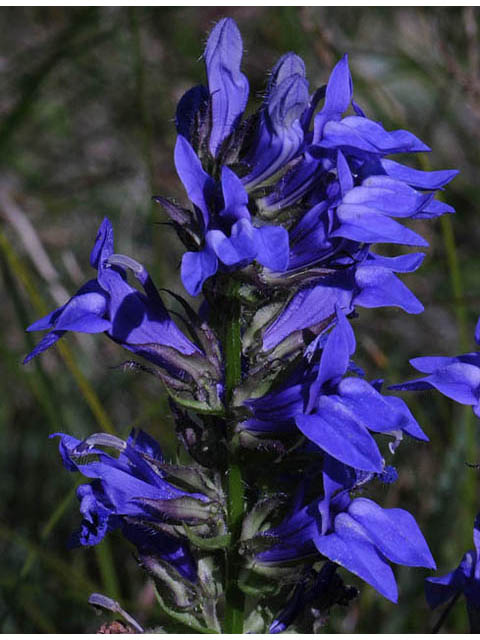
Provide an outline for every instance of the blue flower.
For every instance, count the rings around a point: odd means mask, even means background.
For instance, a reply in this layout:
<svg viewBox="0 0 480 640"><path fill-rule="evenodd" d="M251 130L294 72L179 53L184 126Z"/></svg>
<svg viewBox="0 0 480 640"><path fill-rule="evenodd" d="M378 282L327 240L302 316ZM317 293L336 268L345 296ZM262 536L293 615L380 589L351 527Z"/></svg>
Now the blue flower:
<svg viewBox="0 0 480 640"><path fill-rule="evenodd" d="M473 535L474 547L476 548L465 553L459 565L456 569L445 575L440 577L431 577L426 579L425 588L426 599L429 606L433 609L443 604L459 593L463 593L467 600L467 605L469 609L480 609L480 515L477 515L474 525Z"/></svg>
<svg viewBox="0 0 480 640"><path fill-rule="evenodd" d="M305 76L305 66L301 58L292 53L287 53L277 63L271 73L265 99L260 111L258 124L254 139L247 153L241 160L251 169L242 181L249 191L267 180L285 166L298 152L304 142L304 131L300 119L309 103L308 83Z"/></svg>
<svg viewBox="0 0 480 640"><path fill-rule="evenodd" d="M355 350L355 338L350 325L341 310L337 306L336 313L337 322L324 343L319 362L308 366L303 365L281 386L260 398L245 402L254 415L239 427L262 434L290 433L298 428L308 440L336 459L356 469L380 472L383 467L383 460L378 447L370 431L387 434L400 439L403 433L420 440L428 440L402 400L392 396L385 396L380 393L378 383L370 383L360 377L345 375L356 368L350 359ZM312 356L323 342L319 338L311 346L308 355Z"/></svg>
<svg viewBox="0 0 480 640"><path fill-rule="evenodd" d="M318 283L300 289L270 325L263 331L263 351L269 351L278 345L293 332L331 321L334 317L337 304L346 315L354 311L356 306L370 308L389 306L398 307L410 313L422 313L423 306L413 293L396 277L395 272L408 273L416 270L423 261L424 253L415 253L389 258L375 254L363 248L353 248L345 242L336 256L331 256L324 264L320 263L317 273L323 269L325 274L316 277ZM300 250L294 247L291 251L296 251L298 257ZM313 280L316 270L312 266Z"/></svg>
<svg viewBox="0 0 480 640"><path fill-rule="evenodd" d="M232 134L240 119L247 104L249 92L249 86L247 78L241 73L240 69L243 47L241 36L235 21L230 18L224 18L218 22L210 34L204 54L206 66L211 106L211 128L209 140L209 148L213 156L217 156L225 140Z"/></svg>
<svg viewBox="0 0 480 640"><path fill-rule="evenodd" d="M319 554L352 572L371 585L386 598L396 602L398 597L396 581L389 562L409 566L435 568L435 564L424 538L411 514L402 509L384 509L368 498L351 498L349 492L357 486L359 475L326 455L323 473L324 496L305 505L297 504L294 511L278 526L264 533L267 538L272 537L273 547L255 556L258 563L265 564L282 564L296 559L309 558L314 559Z"/></svg>
<svg viewBox="0 0 480 640"><path fill-rule="evenodd" d="M475 416L480 417L480 352L472 352L454 357L445 357L439 356L414 358L409 361L417 370L428 375L411 381L390 386L390 389L399 390L426 390L434 388L446 396L461 404L472 405Z"/></svg>
<svg viewBox="0 0 480 640"><path fill-rule="evenodd" d="M283 55L272 70L261 107L254 116L241 120L248 100L248 82L240 70L243 41L232 19L224 18L212 29L205 51L208 88L197 86L187 92L179 102L176 117L178 139L175 154L176 169L194 206L195 218L184 223L189 229L187 250L182 261L182 280L188 292L196 296L208 278L221 271L241 270L255 260L268 270L259 277L269 285L291 287L292 281L305 285L291 304L300 308L304 328L324 321L320 287L326 289L328 313L337 301L349 313L355 304L369 306L397 306L418 314L424 308L394 275L396 264L368 252L368 243L387 243L426 246L426 240L394 219L437 217L454 209L434 199L434 191L441 188L456 175L456 171L422 172L384 157L396 153L429 151L428 147L406 130L387 132L380 124L368 119L353 99L353 84L346 55L334 67L326 86L310 94L303 60L292 52ZM273 337L278 325L274 323L263 347L267 350L284 338ZM418 257L405 259L409 264L403 271L412 271L419 264ZM313 309L317 310L309 326L307 319ZM343 116L351 106L356 115ZM379 269L366 271L362 268L375 266Z"/></svg>
<svg viewBox="0 0 480 640"><path fill-rule="evenodd" d="M175 487L165 480L163 474L154 464L164 461L158 444L144 432L132 430L127 442L104 434L93 435L84 442L65 434L55 434L50 437L60 437L59 450L65 467L70 471L78 471L93 481L89 484L80 485L77 490L77 496L80 502L80 512L83 518L81 528L73 535L72 545L90 546L98 544L108 532L120 528L125 537L137 546L141 554L153 554L170 563L185 577L191 580L196 579L196 568L186 540L176 538L153 526L160 516L149 506L148 501L167 501L189 496L199 501L208 500L203 494L191 494ZM96 443L120 450L120 455L115 458L97 447Z"/></svg>
<svg viewBox="0 0 480 640"><path fill-rule="evenodd" d="M304 133L304 142L291 166L265 197L260 198L258 206L265 211L279 211L312 194L329 173L352 174L343 182L344 192L359 186L370 177L389 178L402 182L409 186L431 191L441 188L459 172L453 170L432 172L418 171L383 157L390 154L429 151L428 147L412 134L403 130L388 132L378 123L368 119L352 98L353 94L352 80L348 64L348 59L345 55L333 69L327 85L313 94L307 107L301 117ZM433 200L420 215L411 212L411 217L430 217L453 211L449 206ZM325 101L322 108L313 118L313 131L309 130L315 109L323 97ZM383 225L400 232L396 223L383 220ZM351 105L357 115L341 118ZM367 217L373 220L372 212L365 216L359 214L362 223L368 224ZM404 232L404 237L408 236L413 244L415 237ZM349 197L355 199L363 196L361 192ZM395 196L392 195L388 204L395 204ZM421 245L425 242L416 236Z"/></svg>
<svg viewBox="0 0 480 640"><path fill-rule="evenodd" d="M94 247L90 257L90 263L98 272L97 278L89 281L65 304L28 327L27 331L51 330L24 360L25 363L50 347L62 337L67 330L88 333L99 333L104 332L113 340L134 353L140 355L154 363L171 369L172 365L167 362L159 347L168 347L186 356L201 352L180 330L169 315L148 273L142 265L128 257L114 253L113 240L113 231L110 221L105 218L99 229ZM144 294L127 282L127 270L131 271L143 287Z"/></svg>
<svg viewBox="0 0 480 640"><path fill-rule="evenodd" d="M219 193L218 186L202 167L201 163L187 139L179 134L175 150L175 162L178 174L184 185L190 199L200 213L199 224L203 247L198 251L190 251L185 253L182 259L181 275L184 286L191 295L198 295L202 288L204 281L216 273L220 265L226 270L245 266L255 260L264 266L274 271L283 271L288 265L288 232L280 226L266 225L259 227L253 225L248 206L249 198L241 181L232 170L224 166L221 173L221 193Z"/></svg>

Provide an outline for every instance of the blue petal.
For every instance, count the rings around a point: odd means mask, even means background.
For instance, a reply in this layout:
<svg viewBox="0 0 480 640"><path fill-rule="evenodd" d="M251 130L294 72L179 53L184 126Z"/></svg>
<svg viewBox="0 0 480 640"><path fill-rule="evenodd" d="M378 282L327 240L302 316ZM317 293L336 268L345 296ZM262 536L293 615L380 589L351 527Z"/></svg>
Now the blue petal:
<svg viewBox="0 0 480 640"><path fill-rule="evenodd" d="M277 211L285 207L291 206L307 192L324 171L324 169L317 159L313 158L310 154L306 153L301 161L296 166L286 173L284 177L279 181L271 194L259 200L260 208L270 211Z"/></svg>
<svg viewBox="0 0 480 640"><path fill-rule="evenodd" d="M383 396L386 402L391 405L393 411L404 414L404 422L402 428L403 432L416 439L424 441L428 441L429 439L423 431L418 423L413 416L406 404L402 399L392 396Z"/></svg>
<svg viewBox="0 0 480 640"><path fill-rule="evenodd" d="M217 23L210 34L204 54L206 65L209 92L211 97L212 126L210 136L209 147L212 155L216 156L224 140L231 134L238 122L245 108L248 99L249 87L247 78L241 73L240 69L243 47L240 33L236 24L231 18L224 18Z"/></svg>
<svg viewBox="0 0 480 640"><path fill-rule="evenodd" d="M346 195L354 186L354 182L352 174L348 164L345 157L340 150L337 154L337 172L340 185L341 189L342 196L344 199Z"/></svg>
<svg viewBox="0 0 480 640"><path fill-rule="evenodd" d="M209 205L214 195L215 182L203 169L200 161L190 144L183 136L179 135L176 143L174 156L176 169L189 198L200 210L203 216L204 227L207 228L209 221Z"/></svg>
<svg viewBox="0 0 480 640"><path fill-rule="evenodd" d="M250 214L248 208L248 203L249 197L239 177L227 166L222 167L221 181L224 200L224 207L220 214L222 218L229 219L234 222L244 218L250 221Z"/></svg>
<svg viewBox="0 0 480 640"><path fill-rule="evenodd" d="M303 142L304 133L300 122L300 118L308 104L309 98L307 81L305 77L305 66L300 58L293 53L289 53L281 58L272 72L267 93L260 116L256 135L249 152L244 159L245 163L251 167L251 171L243 179L244 184L250 189L277 173L297 152Z"/></svg>
<svg viewBox="0 0 480 640"><path fill-rule="evenodd" d="M218 261L216 255L211 249L207 247L203 251L195 252L187 252L182 256L181 273L182 282L185 288L190 295L195 296L201 292L203 284L208 278L216 273L218 266Z"/></svg>
<svg viewBox="0 0 480 640"><path fill-rule="evenodd" d="M335 532L324 536L316 535L314 539L315 545L320 553L357 575L371 585L380 593L391 601L396 602L398 597L397 585L391 568L377 549L365 536L363 531L348 514L340 513L335 520Z"/></svg>
<svg viewBox="0 0 480 640"><path fill-rule="evenodd" d="M45 316L38 320L33 323L27 327L26 331L31 332L36 331L40 331L53 328L55 325L55 321L65 308L68 303L54 310Z"/></svg>
<svg viewBox="0 0 480 640"><path fill-rule="evenodd" d="M428 246L428 244L421 236L386 216L375 212L368 206L361 205L341 204L337 210L337 215L340 222L340 227L332 233L330 237L342 237L366 243L381 243L385 242L417 246Z"/></svg>
<svg viewBox="0 0 480 640"><path fill-rule="evenodd" d="M474 522L473 537L474 544L477 558L476 557L477 571L478 569L478 565L480 558L480 514L477 514ZM480 576L476 576L479 578L480 580Z"/></svg>
<svg viewBox="0 0 480 640"><path fill-rule="evenodd" d="M281 542L275 545L266 551L259 553L256 557L260 562L269 563L280 563L303 557L314 552L314 546L312 541L318 526L316 521L309 512L309 507L307 506L297 511L278 526L264 533L266 539L270 536L280 538Z"/></svg>
<svg viewBox="0 0 480 640"><path fill-rule="evenodd" d="M114 252L114 239L113 228L108 218L104 218L98 230L95 243L90 256L90 263L92 267L99 269L104 261Z"/></svg>
<svg viewBox="0 0 480 640"><path fill-rule="evenodd" d="M400 180L412 186L424 189L433 190L439 189L444 186L454 178L459 172L455 170L429 171L431 172L417 170L401 164L389 159L382 159L381 164L386 173L393 178Z"/></svg>
<svg viewBox="0 0 480 640"><path fill-rule="evenodd" d="M387 257L378 255L370 252L364 264L366 266L370 265L374 266L383 267L395 272L407 273L415 271L422 263L425 257L425 253L409 253L404 255L393 257Z"/></svg>
<svg viewBox="0 0 480 640"><path fill-rule="evenodd" d="M455 209L451 206L443 202L433 199L432 199L418 212L411 216L411 219L430 219L435 218L441 216L445 214L450 214L455 213Z"/></svg>
<svg viewBox="0 0 480 640"><path fill-rule="evenodd" d="M413 431L421 439L427 439L402 401L398 402L399 398L394 398L382 395L368 382L359 378L349 377L342 380L336 389L341 400L351 411L356 417L372 430L380 432L387 432L397 430Z"/></svg>
<svg viewBox="0 0 480 640"><path fill-rule="evenodd" d="M272 88L266 103L269 122L274 131L278 135L292 135L288 130L299 120L308 103L309 98L308 87L308 83L304 76L297 73L288 76L280 75L277 78L277 82L274 88ZM295 133L295 138L298 137L299 143L303 140L303 131L299 125L301 132Z"/></svg>
<svg viewBox="0 0 480 640"><path fill-rule="evenodd" d="M329 335L322 353L317 378L311 386L306 413L310 412L316 406L317 400L323 386L328 383L332 386L338 383L341 378L346 372L348 368L350 360L350 356L354 353L356 346L354 334L350 324L339 307L336 310L337 323Z"/></svg>
<svg viewBox="0 0 480 640"><path fill-rule="evenodd" d="M304 583L299 583L295 589L293 595L279 614L278 613L269 628L269 634L282 633L294 620L306 605L304 597L305 586Z"/></svg>
<svg viewBox="0 0 480 640"><path fill-rule="evenodd" d="M279 59L272 70L268 84L267 92L269 93L274 87L279 85L286 79L295 75L298 75L302 77L306 77L306 71L304 62L299 56L292 52L288 52Z"/></svg>
<svg viewBox="0 0 480 640"><path fill-rule="evenodd" d="M364 498L354 499L348 508L349 515L364 528L369 538L388 559L398 564L435 569L436 565L425 540L413 516L403 509L384 509L371 500Z"/></svg>
<svg viewBox="0 0 480 640"><path fill-rule="evenodd" d="M323 201L310 209L302 218L290 233L290 247L289 270L297 269L322 260L326 260L330 254L334 251L334 247L339 244L339 240L332 240L329 235L329 220L327 211L328 203Z"/></svg>
<svg viewBox="0 0 480 640"><path fill-rule="evenodd" d="M318 502L318 510L321 515L321 534L324 536L331 527L330 503L334 494L341 490L352 488L356 480L356 474L354 470L326 453L324 455L323 473L322 474L323 478L324 498Z"/></svg>
<svg viewBox="0 0 480 640"><path fill-rule="evenodd" d="M480 354L475 352L458 357L444 356L434 356L418 357L410 359L410 363L414 368L423 373L433 373L438 370L447 367L448 365L460 362L465 362L480 367Z"/></svg>
<svg viewBox="0 0 480 640"><path fill-rule="evenodd" d="M151 554L158 556L171 565L185 578L194 583L197 579L197 567L190 551L188 543L177 539L155 529L149 528L147 523L137 524L129 523L123 523L122 531L126 538L136 545L141 555L147 555Z"/></svg>
<svg viewBox="0 0 480 640"><path fill-rule="evenodd" d="M388 306L400 307L408 313L417 314L423 312L424 307L412 292L394 275L390 269L379 267L371 267L372 266L361 266L356 270L355 279L359 291L355 297L355 304L369 308Z"/></svg>
<svg viewBox="0 0 480 640"><path fill-rule="evenodd" d="M107 312L107 305L108 299L104 291L95 283L97 290L84 293L78 292L65 306L56 320L55 325L55 330L67 330L88 333L97 333L106 331L111 328L111 322L107 319L103 317Z"/></svg>
<svg viewBox="0 0 480 640"><path fill-rule="evenodd" d="M175 123L178 134L184 137L188 142L192 143L192 134L197 114L207 105L209 96L208 91L205 86L199 85L188 90L181 98L177 106L175 117Z"/></svg>
<svg viewBox="0 0 480 640"><path fill-rule="evenodd" d="M322 285L300 290L279 317L266 329L263 339L263 350L269 350L276 346L289 335L295 331L305 329L328 319L335 313L335 308L337 304L347 313L352 312L352 303L353 291L347 287L335 286L325 281Z"/></svg>
<svg viewBox="0 0 480 640"><path fill-rule="evenodd" d="M434 373L428 377L428 382L446 396L463 404L477 404L480 390L480 369L476 366L464 363L454 363Z"/></svg>
<svg viewBox="0 0 480 640"><path fill-rule="evenodd" d="M382 457L374 440L362 423L356 420L354 416L339 402L333 396L322 396L318 403L317 413L310 415L300 415L296 417L296 424L305 436L333 457L350 466L362 470L380 472L383 466Z"/></svg>
<svg viewBox="0 0 480 640"><path fill-rule="evenodd" d="M161 462L163 461L163 455L160 447L157 441L142 430L132 429L127 441L127 445L144 454Z"/></svg>
<svg viewBox="0 0 480 640"><path fill-rule="evenodd" d="M250 152L243 161L251 167L251 171L243 179L243 183L250 189L277 173L298 151L303 141L304 133L299 120L309 101L308 84L304 76L296 72L291 75L287 75L289 70L293 69L297 70L300 65L286 57L284 63L271 78L268 94L260 118L257 133ZM286 54L295 57L295 54Z"/></svg>
<svg viewBox="0 0 480 640"><path fill-rule="evenodd" d="M63 464L67 470L73 472L78 471L78 466L74 459L71 458L71 453L76 447L82 443L82 441L68 434L58 433L54 433L49 436L50 439L56 437L60 437L59 446L59 452L61 456ZM101 453L101 450L93 450L93 453Z"/></svg>
<svg viewBox="0 0 480 640"><path fill-rule="evenodd" d="M119 467L115 458L101 453L100 461L77 465L78 470L86 477L101 480L105 491L112 506L112 511L117 515L125 515L135 517L148 517L150 513L148 507L141 506L140 499L146 499L159 500L176 498L187 494L162 480L157 474L157 480L155 485L141 479L131 474L135 473L135 467L128 471Z"/></svg>
<svg viewBox="0 0 480 640"><path fill-rule="evenodd" d="M340 120L341 116L349 107L351 102L353 90L353 85L348 63L348 56L346 53L335 66L330 75L326 89L325 102L323 107L319 114L315 117L314 124L314 134L313 141L315 145L321 139L325 124L330 120Z"/></svg>
<svg viewBox="0 0 480 640"><path fill-rule="evenodd" d="M107 269L102 273L101 280L102 287L109 293L109 311L113 327L107 332L112 338L127 347L131 345L147 345L151 343L171 347L185 354L190 354L199 351L170 318L158 294L153 298L143 295L136 289L132 287L113 269Z"/></svg>
<svg viewBox="0 0 480 640"><path fill-rule="evenodd" d="M120 524L120 519L113 514L111 510L103 502L100 498L98 487L94 488L93 484L80 485L77 490L77 497L80 502L80 512L83 517L81 529L73 534L69 546L93 546L101 542L107 533L117 528Z"/></svg>
<svg viewBox="0 0 480 640"><path fill-rule="evenodd" d="M63 331L68 330L89 333L96 333L108 330L112 324L107 319L103 318L107 310L107 296L95 279L91 280L81 287L73 297L64 305L28 327L26 331L36 331L51 328Z"/></svg>
<svg viewBox="0 0 480 640"><path fill-rule="evenodd" d="M257 252L257 246L254 228L248 219L242 218L232 226L231 235L229 239L222 231L215 229L208 231L206 235L206 241L207 245L216 255L221 262L228 266L235 266L248 263L255 259Z"/></svg>
<svg viewBox="0 0 480 640"><path fill-rule="evenodd" d="M271 392L257 399L248 401L244 404L254 413L254 419L249 420L245 423L248 428L276 431L277 427L288 429L288 425L294 427L293 419L297 414L302 413L304 406L304 388L306 385L304 375L293 374L283 385ZM303 374L303 368L301 372Z"/></svg>
<svg viewBox="0 0 480 640"><path fill-rule="evenodd" d="M46 350L52 346L64 335L65 331L52 331L45 335L42 339L28 355L23 359L23 364L26 364L35 357Z"/></svg>
<svg viewBox="0 0 480 640"><path fill-rule="evenodd" d="M368 207L374 212L397 217L409 217L421 211L434 197L430 194L423 194L416 191L404 183L385 176L372 176L363 181L362 185L350 190L343 198L343 204L355 206Z"/></svg>
<svg viewBox="0 0 480 640"><path fill-rule="evenodd" d="M287 230L279 226L264 226L255 230L255 234L257 249L257 253L256 260L261 264L271 270L277 272L282 272L287 269L289 261L289 239Z"/></svg>
<svg viewBox="0 0 480 640"><path fill-rule="evenodd" d="M388 132L378 123L361 116L348 116L340 122L330 121L326 123L323 132L323 137L318 143L319 147L345 150L350 153L362 156L364 152L385 155L395 153L430 151L430 148L420 141L416 136L405 130L399 130Z"/></svg>
<svg viewBox="0 0 480 640"><path fill-rule="evenodd" d="M476 366L466 363L456 362L438 370L422 380L448 397L462 404L471 405L476 405L478 401L480 393L480 369Z"/></svg>

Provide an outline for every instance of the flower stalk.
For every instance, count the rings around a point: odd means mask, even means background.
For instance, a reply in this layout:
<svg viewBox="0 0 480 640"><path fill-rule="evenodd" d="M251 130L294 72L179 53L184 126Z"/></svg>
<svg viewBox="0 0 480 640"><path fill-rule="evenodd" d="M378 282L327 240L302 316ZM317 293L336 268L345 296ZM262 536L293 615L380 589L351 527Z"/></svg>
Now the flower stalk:
<svg viewBox="0 0 480 640"><path fill-rule="evenodd" d="M232 413L233 394L235 388L241 381L241 306L237 295L238 291L238 283L234 281L229 285L226 301L226 314L224 352L225 375L226 426L228 442L228 464L226 493L227 497L227 522L231 537L230 543L226 555L225 588L225 633L243 633L244 603L244 597L238 586L239 560L237 550L244 510L244 486L242 478L242 472L235 445L235 422Z"/></svg>

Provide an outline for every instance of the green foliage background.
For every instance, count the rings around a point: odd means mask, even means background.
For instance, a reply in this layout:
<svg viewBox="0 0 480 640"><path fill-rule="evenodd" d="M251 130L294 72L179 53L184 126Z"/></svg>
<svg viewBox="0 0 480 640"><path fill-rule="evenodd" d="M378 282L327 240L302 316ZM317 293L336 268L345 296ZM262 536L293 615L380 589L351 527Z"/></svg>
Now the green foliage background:
<svg viewBox="0 0 480 640"><path fill-rule="evenodd" d="M99 222L107 214L115 225L117 249L148 264L158 284L178 291L179 244L150 198L154 193L184 197L171 161L175 135L172 118L177 100L190 85L203 81L202 47L212 23L227 14L237 19L245 44L244 68L250 79L252 97L260 98L265 86L265 73L282 53L292 49L305 58L312 88L324 83L332 66L344 52L349 52L357 100L373 119L382 120L387 128L409 128L435 151L418 159L420 168L460 168L461 174L446 191L446 199L458 209L455 217L416 225L431 244L422 270L404 279L426 306L425 314L411 317L398 310L362 311L355 324L359 359L371 377L381 377L392 383L412 375L407 359L417 355L457 353L474 349L473 331L480 308L479 146L480 100L478 10L474 8L175 8L0 8L0 278L1 288L0 395L0 614L2 632L92 632L101 624L87 604L89 592L100 591L121 600L123 606L142 621L161 623L151 588L136 567L130 547L114 535L97 550L68 550L65 544L79 521L73 477L61 467L55 442L47 436L59 430L81 437L107 428L125 437L134 424L158 437L171 457L176 451L164 395L154 379L119 368L128 355L100 336L67 336L62 350L54 349L24 368L19 364L33 343L23 328L61 302L92 274L87 260ZM434 393L409 395L408 402L432 441L428 444L405 443L394 457L401 479L379 496L383 506L401 506L414 512L431 546L440 571L450 570L470 546L473 518L480 506L479 473L464 463L478 463L478 426L470 413ZM326 632L426 632L437 618L426 610L422 570L399 569L400 605L388 603L367 586L349 611L333 611ZM466 632L466 618L460 602L443 629L449 632Z"/></svg>

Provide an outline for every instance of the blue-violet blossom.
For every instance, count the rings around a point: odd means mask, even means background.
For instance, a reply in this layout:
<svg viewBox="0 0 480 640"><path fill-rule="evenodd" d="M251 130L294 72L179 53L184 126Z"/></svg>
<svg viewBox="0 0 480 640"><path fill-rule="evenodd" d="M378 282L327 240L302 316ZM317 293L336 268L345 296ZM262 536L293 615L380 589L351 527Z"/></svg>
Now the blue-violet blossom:
<svg viewBox="0 0 480 640"><path fill-rule="evenodd" d="M98 271L97 278L90 280L78 290L74 296L65 304L29 326L28 331L51 330L25 359L25 363L56 343L68 331L88 333L99 333L104 332L113 340L132 352L141 356L156 364L168 368L172 367L159 352L157 345L171 348L185 355L190 355L201 351L180 330L170 317L150 276L143 266L129 257L114 253L113 236L113 227L106 217L100 226L90 258L90 265ZM144 294L127 282L127 270L131 270L144 289Z"/></svg>
<svg viewBox="0 0 480 640"><path fill-rule="evenodd" d="M262 564L281 564L299 558L313 556L320 554L357 575L371 585L386 598L396 602L398 594L394 575L388 562L410 566L435 568L435 563L424 539L413 517L403 509L384 509L370 499L360 497L352 499L349 492L365 482L364 476L326 455L323 472L324 497L304 505L301 496L297 497L295 507L282 523L262 535L275 541L271 548L258 554L256 560Z"/></svg>
<svg viewBox="0 0 480 640"><path fill-rule="evenodd" d="M163 459L158 443L142 431L133 430L126 442L115 437L102 434L91 436L84 442L65 434L55 434L50 437L60 437L59 449L63 463L67 470L80 473L93 481L88 484L79 485L77 495L80 502L80 511L83 517L81 528L73 535L72 545L90 546L98 544L108 532L120 528L123 534L137 546L141 554L154 554L174 567L189 580L196 580L196 567L186 539L178 539L150 526L148 521L157 522L160 515L148 505L148 500L169 500L190 496L200 501L208 500L201 494L191 494L175 487L166 480L159 468L152 465L154 461L161 463ZM120 450L119 456L115 457L96 447L97 443Z"/></svg>
<svg viewBox="0 0 480 640"><path fill-rule="evenodd" d="M381 471L383 464L382 455L370 431L392 435L399 440L403 433L419 440L429 440L402 400L392 396L384 396L379 391L380 383L373 384L357 376L345 376L355 368L350 359L355 350L355 337L348 321L337 305L335 325L324 343L319 362L305 366L304 362L285 383L262 397L245 403L253 413L252 417L241 424L240 428L266 435L295 432L295 425L307 439L338 460L352 467L367 471ZM321 342L317 338L317 349Z"/></svg>

